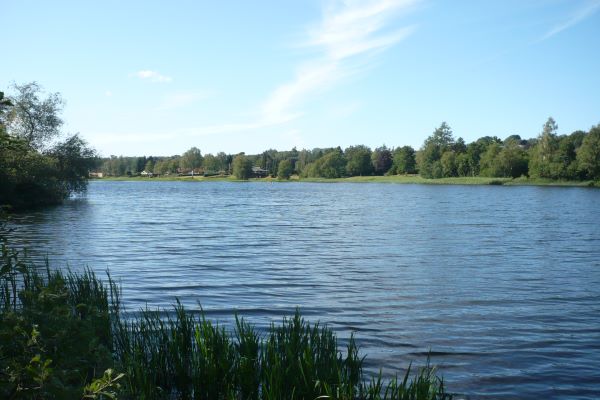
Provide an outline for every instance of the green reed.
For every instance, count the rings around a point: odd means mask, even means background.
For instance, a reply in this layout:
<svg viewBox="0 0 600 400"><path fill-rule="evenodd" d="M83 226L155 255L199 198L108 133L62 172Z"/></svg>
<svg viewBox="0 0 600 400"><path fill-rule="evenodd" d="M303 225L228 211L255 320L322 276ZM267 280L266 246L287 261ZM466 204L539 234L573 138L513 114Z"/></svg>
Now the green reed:
<svg viewBox="0 0 600 400"><path fill-rule="evenodd" d="M2 241L0 261L0 398L79 398L85 385L101 375L113 365L112 346L113 341L107 289L91 270L87 270L80 274L50 269L48 265L38 269L23 261L20 253L9 248Z"/></svg>
<svg viewBox="0 0 600 400"><path fill-rule="evenodd" d="M178 302L170 315L155 311L145 310L126 320L118 320L114 330L117 360L125 374L125 388L134 398L155 399L167 398L198 399L442 399L451 397L445 390L443 381L437 377L429 362L411 378L411 367L401 380L394 378L385 382L380 376L367 381L362 369L363 361L353 336L342 353L339 348L335 334L328 328L305 321L297 310L293 317L284 319L280 325L272 324L266 333L261 335L243 319L236 316L234 330L230 332L206 319L203 311L194 316Z"/></svg>
<svg viewBox="0 0 600 400"><path fill-rule="evenodd" d="M178 300L172 310L142 310L133 314L125 314L120 306L121 290L109 276L106 284L89 269L79 273L51 270L48 265L40 270L21 260L20 255L3 244L0 268L0 398L79 398L168 399L387 399L450 399L430 363L413 373L410 367L402 377L384 381L381 375L369 379L363 371L363 359L353 335L342 349L332 329L307 322L298 312L259 334L251 324L237 316L231 331L209 320L203 312L191 313Z"/></svg>

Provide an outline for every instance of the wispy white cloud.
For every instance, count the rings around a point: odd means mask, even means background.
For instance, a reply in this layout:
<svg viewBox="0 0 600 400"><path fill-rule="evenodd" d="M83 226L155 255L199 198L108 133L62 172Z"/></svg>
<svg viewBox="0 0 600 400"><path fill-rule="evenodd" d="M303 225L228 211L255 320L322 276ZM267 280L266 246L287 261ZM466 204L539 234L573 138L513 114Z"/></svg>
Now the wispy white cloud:
<svg viewBox="0 0 600 400"><path fill-rule="evenodd" d="M390 31L386 31L393 19L416 4L419 0L379 0L349 1L331 3L319 24L308 30L304 45L317 51L320 57L298 66L294 79L276 88L262 106L263 119L267 121L286 121L299 117L302 113L293 109L308 96L330 87L334 84L360 70L353 61L367 62L371 56L396 44L408 36L414 30L414 26L406 26Z"/></svg>
<svg viewBox="0 0 600 400"><path fill-rule="evenodd" d="M172 77L160 74L159 72L151 70L141 70L129 75L145 80L158 83L168 83L172 81Z"/></svg>
<svg viewBox="0 0 600 400"><path fill-rule="evenodd" d="M568 29L576 25L592 15L597 12L600 8L600 0L595 0L586 2L583 6L575 10L569 17L569 18L554 26L541 37L539 41L543 41L548 39L563 31Z"/></svg>
<svg viewBox="0 0 600 400"><path fill-rule="evenodd" d="M105 94L106 97L112 97L113 94L112 91L108 90L106 90L104 94Z"/></svg>
<svg viewBox="0 0 600 400"><path fill-rule="evenodd" d="M125 142L134 143L142 140L146 142L158 142L174 138L198 137L216 134L251 131L283 125L304 115L302 104L309 98L330 88L344 79L364 70L376 54L389 48L404 39L413 32L414 26L393 27L392 23L398 15L416 5L421 0L326 0L328 5L324 10L322 19L306 30L304 40L300 40L300 46L311 50L312 57L297 65L292 79L288 82L276 86L261 104L255 116L244 122L230 122L160 133L108 133L98 134L101 143ZM167 95L158 107L159 110L169 110L186 106L205 97L207 93L182 92ZM155 82L170 82L172 78L150 70L137 71L133 76ZM299 146L304 143L301 132L290 126L281 135L289 142ZM345 112L351 113L358 106L353 106Z"/></svg>
<svg viewBox="0 0 600 400"><path fill-rule="evenodd" d="M198 101L205 99L209 97L209 92L194 91L196 92L186 91L188 92L177 92L168 94L163 98L161 102L157 108L157 110L162 111L172 110L182 108L190 105Z"/></svg>

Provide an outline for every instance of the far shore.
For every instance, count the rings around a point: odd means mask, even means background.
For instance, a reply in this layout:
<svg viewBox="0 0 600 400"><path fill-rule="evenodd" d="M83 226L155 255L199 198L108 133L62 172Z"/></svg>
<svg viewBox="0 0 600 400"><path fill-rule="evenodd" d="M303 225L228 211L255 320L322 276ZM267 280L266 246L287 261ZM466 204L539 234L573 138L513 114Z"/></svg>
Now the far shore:
<svg viewBox="0 0 600 400"><path fill-rule="evenodd" d="M136 176L128 177L113 177L95 178L90 180L123 181L176 181L199 182L213 182L217 181L232 182L302 182L325 183L383 183L406 184L451 185L493 185L516 186L549 186L572 187L600 187L600 182L595 182L590 180L582 181L561 181L546 179L521 177L515 178L467 177L456 177L433 179L427 179L417 175L366 176L358 176L343 178L335 178L331 179L323 178L301 178L297 176L293 176L288 180L282 180L275 178L252 178L247 181L240 180L232 176L213 176L207 177L201 176L183 176L147 177Z"/></svg>

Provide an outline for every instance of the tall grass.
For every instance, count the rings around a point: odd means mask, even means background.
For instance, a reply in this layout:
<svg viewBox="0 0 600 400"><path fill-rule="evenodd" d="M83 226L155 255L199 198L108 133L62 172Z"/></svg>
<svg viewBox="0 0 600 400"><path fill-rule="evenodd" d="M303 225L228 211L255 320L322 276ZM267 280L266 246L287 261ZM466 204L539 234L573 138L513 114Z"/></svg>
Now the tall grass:
<svg viewBox="0 0 600 400"><path fill-rule="evenodd" d="M369 379L363 372L363 358L353 337L341 348L333 331L325 326L309 323L298 312L260 334L245 320L236 316L234 329L229 330L207 319L204 313L190 313L177 301L172 310L144 310L126 317L120 306L120 288L109 278L105 284L89 269L80 274L46 268L40 271L21 261L18 253L2 245L2 262L0 266L0 398L83 398L166 399L403 399L445 399L451 397L429 363L424 368L384 382L380 375Z"/></svg>
<svg viewBox="0 0 600 400"><path fill-rule="evenodd" d="M113 337L108 306L108 290L90 270L77 274L47 268L37 269L22 261L18 252L9 249L4 242L1 247L0 272L0 398L79 398L84 384L90 382L115 363L112 354Z"/></svg>

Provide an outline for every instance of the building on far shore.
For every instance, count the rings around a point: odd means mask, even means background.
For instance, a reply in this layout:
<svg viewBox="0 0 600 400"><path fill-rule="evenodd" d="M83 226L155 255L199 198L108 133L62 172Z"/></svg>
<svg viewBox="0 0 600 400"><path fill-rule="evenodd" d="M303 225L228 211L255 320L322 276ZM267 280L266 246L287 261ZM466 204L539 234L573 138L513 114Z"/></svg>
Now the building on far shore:
<svg viewBox="0 0 600 400"><path fill-rule="evenodd" d="M89 172L89 178L103 178L104 176L103 172Z"/></svg>
<svg viewBox="0 0 600 400"><path fill-rule="evenodd" d="M252 173L253 177L258 178L263 178L268 176L269 175L269 171L257 166L253 166L252 169Z"/></svg>

